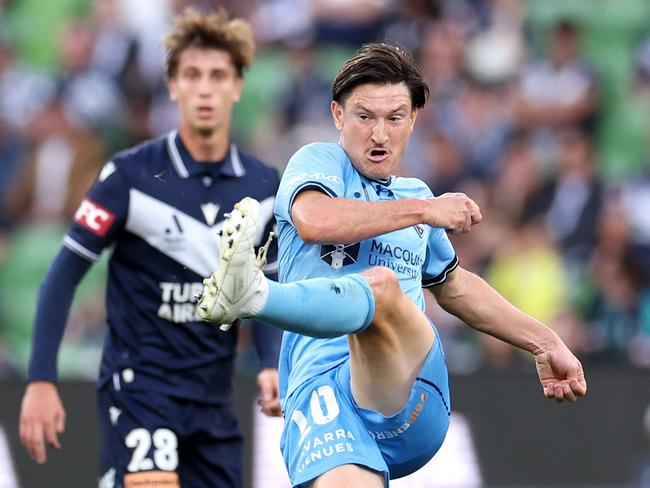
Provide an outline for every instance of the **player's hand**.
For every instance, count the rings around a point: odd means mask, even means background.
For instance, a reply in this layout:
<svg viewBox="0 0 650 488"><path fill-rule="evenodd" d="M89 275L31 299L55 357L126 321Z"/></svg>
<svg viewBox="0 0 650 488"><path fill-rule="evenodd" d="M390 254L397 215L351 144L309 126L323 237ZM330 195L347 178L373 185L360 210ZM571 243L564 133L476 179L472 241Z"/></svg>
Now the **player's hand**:
<svg viewBox="0 0 650 488"><path fill-rule="evenodd" d="M260 398L258 401L262 412L270 416L281 416L282 413L279 398L279 382L277 369L273 368L264 368L257 374L257 383L260 393Z"/></svg>
<svg viewBox="0 0 650 488"><path fill-rule="evenodd" d="M587 386L582 366L580 362L569 350L562 342L556 348L550 351L542 352L535 355L535 361L538 374L545 396L550 399L554 399L558 402L568 401L575 402L577 398L585 395L587 391Z"/></svg>
<svg viewBox="0 0 650 488"><path fill-rule="evenodd" d="M58 436L64 431L66 414L59 396L56 384L46 381L35 381L28 384L22 401L19 426L20 439L32 459L41 464L46 462L46 443L57 450L61 448Z"/></svg>
<svg viewBox="0 0 650 488"><path fill-rule="evenodd" d="M481 222L482 218L479 206L470 198L466 195L462 193L446 193L438 197L427 199L431 206L430 219L426 222L433 227L437 227L446 229L454 233L462 233L469 232L472 226Z"/></svg>

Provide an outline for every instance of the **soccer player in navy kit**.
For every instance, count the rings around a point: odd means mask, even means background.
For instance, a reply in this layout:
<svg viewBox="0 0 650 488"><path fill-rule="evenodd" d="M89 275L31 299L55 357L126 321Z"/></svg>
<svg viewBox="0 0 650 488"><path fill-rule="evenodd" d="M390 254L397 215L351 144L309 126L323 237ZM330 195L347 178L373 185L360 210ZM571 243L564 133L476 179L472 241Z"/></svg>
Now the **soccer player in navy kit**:
<svg viewBox="0 0 650 488"><path fill-rule="evenodd" d="M203 287L201 280L217 265L224 214L245 195L252 195L262 203L261 226L256 241L273 228L273 203L279 180L277 172L238 148L229 136L232 107L241 98L243 70L249 66L255 51L250 26L240 19L229 19L224 11L206 15L190 9L178 17L164 40L170 98L180 106L180 130L117 154L106 164L76 212L74 222L43 283L37 306L28 384L23 400L20 421L20 437L30 455L39 463L46 461L46 444L59 449L58 434L64 431L65 413L57 390L56 357L75 287L104 248L111 247L106 303L109 329L104 348L98 385L98 403L102 437L100 486L241 487L242 442L231 400L233 361L237 339L237 327L226 334L199 321L194 300ZM280 331L254 322L253 335L263 365L257 379L262 394L261 405L265 413L279 415L277 365Z"/></svg>
<svg viewBox="0 0 650 488"><path fill-rule="evenodd" d="M587 392L581 364L552 330L511 305L480 278L462 268L445 231L466 232L483 218L477 205L464 194L446 194L435 198L422 180L392 176L404 152L418 113L429 93L425 80L409 54L392 45L367 44L341 68L333 84L331 111L340 136L339 143L312 143L298 150L287 164L276 199L275 213L278 224L280 284L266 279L259 269L264 260L256 258L253 251L261 208L251 197L239 202L225 223L220 264L207 282L198 305L200 315L210 322L226 325L237 317L252 317L285 330L280 358L280 393L285 419L281 448L293 486L379 488L422 467L441 446L449 424L450 400L444 356L437 331L424 313L423 287L431 291L442 307L474 328L533 353L544 396L561 401L573 401Z"/></svg>

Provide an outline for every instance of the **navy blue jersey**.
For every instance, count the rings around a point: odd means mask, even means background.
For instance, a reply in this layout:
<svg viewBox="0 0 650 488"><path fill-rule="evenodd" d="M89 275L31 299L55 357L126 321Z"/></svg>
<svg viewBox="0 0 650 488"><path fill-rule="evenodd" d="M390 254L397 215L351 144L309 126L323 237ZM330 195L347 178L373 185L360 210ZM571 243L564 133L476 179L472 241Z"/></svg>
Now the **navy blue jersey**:
<svg viewBox="0 0 650 488"><path fill-rule="evenodd" d="M220 253L219 231L222 227L224 216L244 195L260 200L266 228L259 231L258 242L272 229L274 197L279 183L277 172L231 144L223 163L198 163L194 161L175 131L164 138L153 140L118 154L105 165L75 215L74 224L63 240L66 248L89 261L96 261L104 248L110 248L109 272L106 301L109 330L104 347L99 380L100 386L112 380L118 388L155 391L178 397L217 404L229 401L237 327L225 332L198 319L193 296L202 290L202 278L209 275L217 266ZM268 258L272 269L277 253L274 246Z"/></svg>

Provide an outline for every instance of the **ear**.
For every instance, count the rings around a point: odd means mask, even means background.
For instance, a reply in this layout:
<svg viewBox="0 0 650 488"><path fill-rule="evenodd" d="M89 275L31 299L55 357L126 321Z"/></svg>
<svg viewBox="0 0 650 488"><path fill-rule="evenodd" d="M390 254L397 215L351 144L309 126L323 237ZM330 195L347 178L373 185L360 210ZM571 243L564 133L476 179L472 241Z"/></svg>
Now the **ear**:
<svg viewBox="0 0 650 488"><path fill-rule="evenodd" d="M411 112L410 116L411 120L410 126L410 130L412 133L418 114L419 114L419 110L418 108L414 108Z"/></svg>
<svg viewBox="0 0 650 488"><path fill-rule="evenodd" d="M241 98L242 92L243 94L244 83L243 78L236 76L235 79L234 84L234 88L232 92L232 101L233 103L237 103Z"/></svg>
<svg viewBox="0 0 650 488"><path fill-rule="evenodd" d="M177 87L175 78L174 78L167 80L167 86L169 94L169 97L170 101L174 102L178 102Z"/></svg>
<svg viewBox="0 0 650 488"><path fill-rule="evenodd" d="M335 101L331 101L331 111L335 126L338 131L341 131L343 127L343 106Z"/></svg>

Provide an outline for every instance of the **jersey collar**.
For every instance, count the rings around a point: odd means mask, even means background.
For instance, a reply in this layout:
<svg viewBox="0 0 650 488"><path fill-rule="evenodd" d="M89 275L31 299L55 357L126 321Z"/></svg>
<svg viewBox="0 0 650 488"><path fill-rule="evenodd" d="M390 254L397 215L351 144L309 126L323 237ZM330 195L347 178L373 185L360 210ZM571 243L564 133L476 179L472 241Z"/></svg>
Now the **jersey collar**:
<svg viewBox="0 0 650 488"><path fill-rule="evenodd" d="M378 183L384 186L390 186L393 180L393 176L392 175L385 179L368 179L369 181L374 183Z"/></svg>
<svg viewBox="0 0 650 488"><path fill-rule="evenodd" d="M394 194L390 187L394 179L394 176L390 176L386 179L378 180L380 179L371 179L364 176L360 174L363 188L365 193L368 199L368 192L371 188L380 200L387 199L394 199Z"/></svg>
<svg viewBox="0 0 650 488"><path fill-rule="evenodd" d="M223 175L233 177L243 177L246 172L241 160L238 148L234 143L231 143L228 151L223 161L214 163L202 163L195 161L185 147L181 140L177 130L173 130L166 136L166 142L167 148L172 164L180 178L188 178L195 175L204 174L215 176Z"/></svg>

